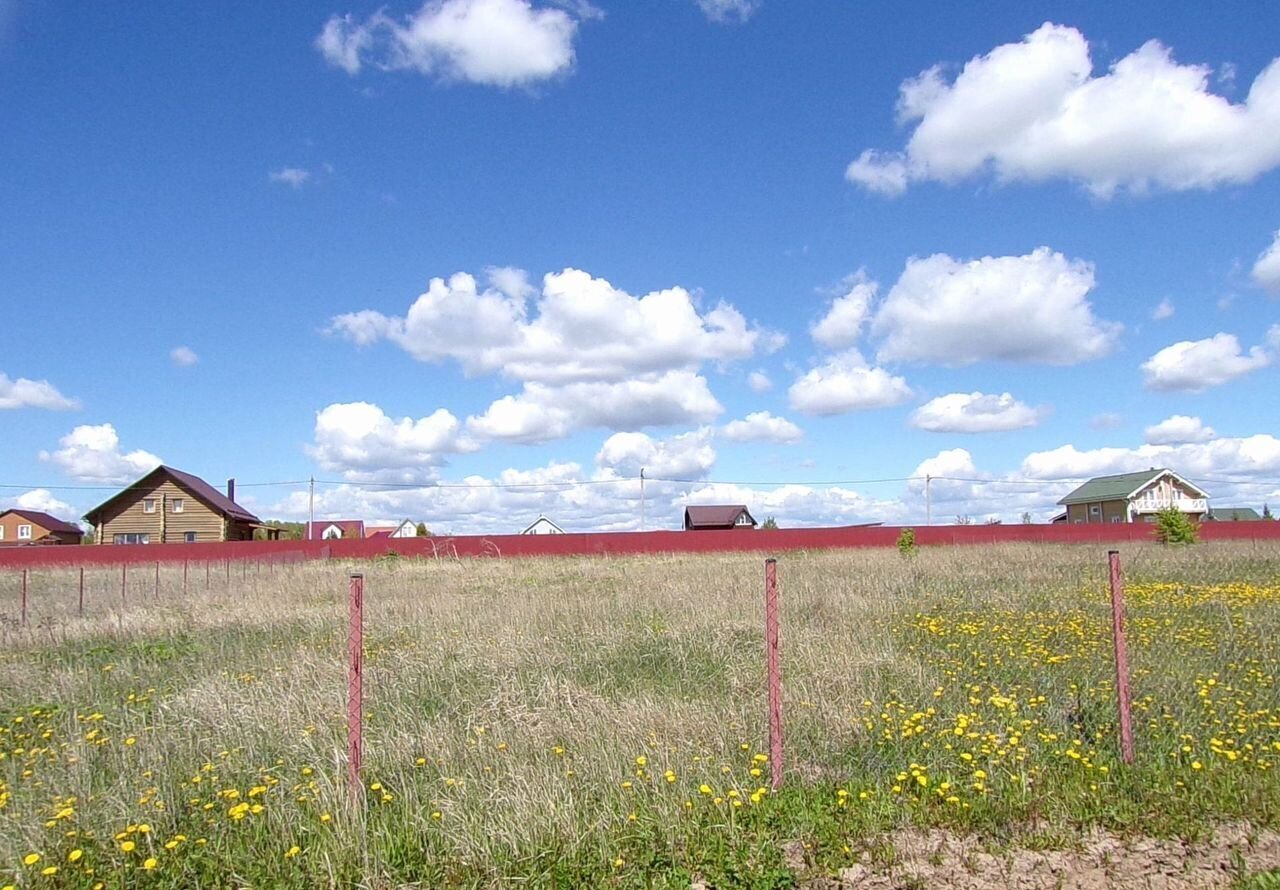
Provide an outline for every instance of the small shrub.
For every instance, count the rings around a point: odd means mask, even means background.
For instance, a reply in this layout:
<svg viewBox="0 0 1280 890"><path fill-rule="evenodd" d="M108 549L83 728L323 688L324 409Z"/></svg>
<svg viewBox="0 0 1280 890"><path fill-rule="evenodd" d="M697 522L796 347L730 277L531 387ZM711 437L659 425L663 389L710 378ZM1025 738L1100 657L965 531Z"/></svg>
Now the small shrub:
<svg viewBox="0 0 1280 890"><path fill-rule="evenodd" d="M1160 511L1156 515L1155 529L1157 539L1166 544L1191 544L1197 542L1198 532L1197 523L1187 514L1175 508L1170 507Z"/></svg>
<svg viewBox="0 0 1280 890"><path fill-rule="evenodd" d="M905 557L913 556L917 552L916 536L913 528L908 527L901 529L897 542L897 549Z"/></svg>

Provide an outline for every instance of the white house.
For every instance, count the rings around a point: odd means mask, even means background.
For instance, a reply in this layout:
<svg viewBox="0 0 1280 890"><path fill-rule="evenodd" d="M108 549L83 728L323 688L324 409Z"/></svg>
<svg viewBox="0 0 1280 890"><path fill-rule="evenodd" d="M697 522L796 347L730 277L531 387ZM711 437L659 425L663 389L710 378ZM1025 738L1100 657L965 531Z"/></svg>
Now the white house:
<svg viewBox="0 0 1280 890"><path fill-rule="evenodd" d="M522 535L540 535L565 534L564 530L560 528L557 524L544 516L541 516L521 532Z"/></svg>

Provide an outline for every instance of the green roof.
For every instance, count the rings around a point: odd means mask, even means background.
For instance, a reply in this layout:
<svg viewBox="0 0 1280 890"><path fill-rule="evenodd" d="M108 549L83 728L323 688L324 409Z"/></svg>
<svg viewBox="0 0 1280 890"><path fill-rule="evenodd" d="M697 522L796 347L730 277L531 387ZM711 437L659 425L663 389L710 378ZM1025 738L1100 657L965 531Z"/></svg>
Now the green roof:
<svg viewBox="0 0 1280 890"><path fill-rule="evenodd" d="M1091 502L1098 502L1122 499L1168 470L1161 468L1138 472L1098 477L1090 480L1077 488L1059 501L1060 505Z"/></svg>
<svg viewBox="0 0 1280 890"><path fill-rule="evenodd" d="M1249 507L1213 507L1210 512L1210 519L1221 521L1257 521L1262 519L1261 515L1254 509Z"/></svg>

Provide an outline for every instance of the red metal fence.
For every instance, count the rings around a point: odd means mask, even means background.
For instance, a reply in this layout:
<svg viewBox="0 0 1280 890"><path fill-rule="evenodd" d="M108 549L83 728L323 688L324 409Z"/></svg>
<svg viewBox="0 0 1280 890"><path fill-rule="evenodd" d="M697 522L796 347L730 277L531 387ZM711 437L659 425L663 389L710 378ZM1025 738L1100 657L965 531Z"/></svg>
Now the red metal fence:
<svg viewBox="0 0 1280 890"><path fill-rule="evenodd" d="M776 551L895 546L900 527L831 527L805 529L591 533L555 535L440 536L402 539L303 541L264 541L191 544L0 547L0 567L106 565L164 562L222 563L259 560L263 564L314 559L370 559L393 552L406 557L491 557ZM986 525L915 527L917 546L1011 543L1111 544L1154 540L1153 526L1141 524L1047 525ZM1201 539L1208 541L1233 540L1280 540L1280 522L1210 522L1200 526Z"/></svg>

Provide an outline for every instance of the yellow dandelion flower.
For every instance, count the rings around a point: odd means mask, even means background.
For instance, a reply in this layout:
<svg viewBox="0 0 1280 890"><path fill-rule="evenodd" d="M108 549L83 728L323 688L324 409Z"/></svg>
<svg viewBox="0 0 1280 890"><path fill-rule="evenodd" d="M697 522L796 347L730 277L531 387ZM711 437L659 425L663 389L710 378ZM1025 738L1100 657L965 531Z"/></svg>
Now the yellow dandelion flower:
<svg viewBox="0 0 1280 890"><path fill-rule="evenodd" d="M121 848L123 852L128 853L135 851L136 846L135 842L131 840L126 840L121 844Z"/></svg>
<svg viewBox="0 0 1280 890"><path fill-rule="evenodd" d="M51 876L56 875L59 870L57 866L52 866L52 865L42 869L41 874L45 876Z"/></svg>
<svg viewBox="0 0 1280 890"><path fill-rule="evenodd" d="M286 859L291 859L300 854L301 850L299 846L293 845L285 852L284 857Z"/></svg>
<svg viewBox="0 0 1280 890"><path fill-rule="evenodd" d="M143 868L147 870L151 870L155 869L158 864L158 862L154 857L150 857L145 860L143 864Z"/></svg>
<svg viewBox="0 0 1280 890"><path fill-rule="evenodd" d="M83 855L83 851L80 849L74 849L68 853L68 861L74 863L80 860Z"/></svg>
<svg viewBox="0 0 1280 890"><path fill-rule="evenodd" d="M40 854L33 852L26 855L23 859L23 864L28 867L32 866L39 862L41 858Z"/></svg>

